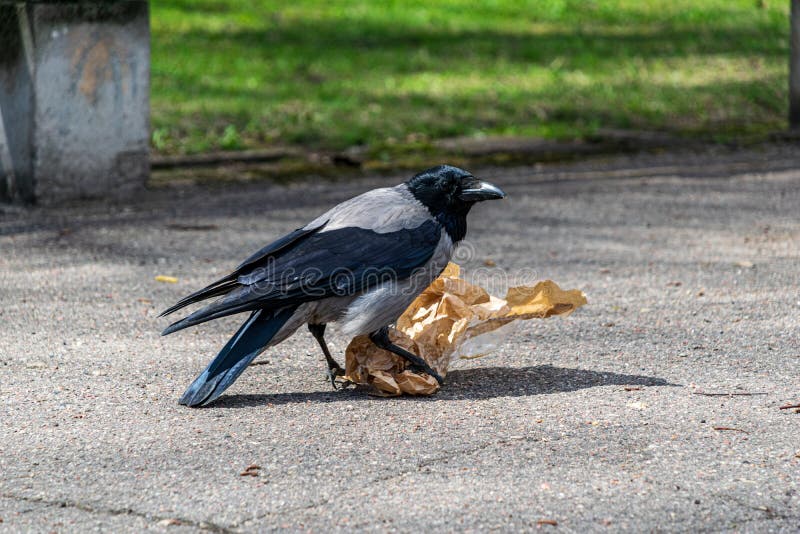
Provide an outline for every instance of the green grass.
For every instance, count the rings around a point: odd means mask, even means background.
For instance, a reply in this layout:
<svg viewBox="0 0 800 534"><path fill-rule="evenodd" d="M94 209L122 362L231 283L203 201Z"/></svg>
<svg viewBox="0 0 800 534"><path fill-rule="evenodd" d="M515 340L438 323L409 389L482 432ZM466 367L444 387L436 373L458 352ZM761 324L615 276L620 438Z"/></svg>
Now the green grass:
<svg viewBox="0 0 800 534"><path fill-rule="evenodd" d="M164 154L296 144L329 150L364 144L374 149L394 145L417 144L444 137L504 134L573 139L594 134L600 128L659 130L681 135L724 139L759 136L784 128L787 109L788 0L498 0L380 1L264 0L153 0L152 5L152 118L154 147Z"/></svg>

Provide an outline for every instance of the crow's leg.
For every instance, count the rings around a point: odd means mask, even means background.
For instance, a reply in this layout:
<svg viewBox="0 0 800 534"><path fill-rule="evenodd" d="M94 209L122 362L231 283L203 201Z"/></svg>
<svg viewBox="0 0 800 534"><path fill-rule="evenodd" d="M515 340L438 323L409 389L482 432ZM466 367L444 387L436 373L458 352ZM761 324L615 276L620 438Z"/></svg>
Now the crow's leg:
<svg viewBox="0 0 800 534"><path fill-rule="evenodd" d="M402 348L391 342L388 333L388 327L384 327L370 334L371 341L378 347L382 349L387 350L407 360L410 364L410 368L417 371L422 371L434 377L441 386L445 382L437 372L433 370L427 362L420 357Z"/></svg>
<svg viewBox="0 0 800 534"><path fill-rule="evenodd" d="M334 389L337 389L335 380L337 377L344 376L345 372L343 368L337 363L331 355L324 338L324 333L326 328L326 324L310 324L309 322L308 327L309 330L317 341L325 356L328 367L327 375Z"/></svg>

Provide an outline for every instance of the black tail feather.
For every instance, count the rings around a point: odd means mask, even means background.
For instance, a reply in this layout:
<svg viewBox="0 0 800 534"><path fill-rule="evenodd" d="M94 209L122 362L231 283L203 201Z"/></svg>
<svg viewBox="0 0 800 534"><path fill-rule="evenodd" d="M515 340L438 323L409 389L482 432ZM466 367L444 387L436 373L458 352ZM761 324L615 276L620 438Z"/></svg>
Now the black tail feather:
<svg viewBox="0 0 800 534"><path fill-rule="evenodd" d="M183 298L173 305L162 312L158 317L163 317L194 303L214 297L222 295L227 293L239 286L235 278L230 275L213 283L208 286L189 295Z"/></svg>
<svg viewBox="0 0 800 534"><path fill-rule="evenodd" d="M276 311L256 310L221 350L217 356L186 390L180 399L179 403L189 406L205 405L214 401L235 381L258 354L262 352L275 335L286 323L298 307L292 306Z"/></svg>
<svg viewBox="0 0 800 534"><path fill-rule="evenodd" d="M198 310L186 317L173 323L163 330L161 335L165 336L180 330L209 321L248 311L253 311L257 304L248 303L237 306L229 306L216 302Z"/></svg>

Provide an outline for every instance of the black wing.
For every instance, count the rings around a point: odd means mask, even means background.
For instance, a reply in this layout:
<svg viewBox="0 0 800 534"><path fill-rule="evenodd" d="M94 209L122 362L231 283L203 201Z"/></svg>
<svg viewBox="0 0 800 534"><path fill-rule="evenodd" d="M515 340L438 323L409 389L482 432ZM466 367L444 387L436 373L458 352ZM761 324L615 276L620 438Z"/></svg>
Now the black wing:
<svg viewBox="0 0 800 534"><path fill-rule="evenodd" d="M185 297L159 315L161 317L168 315L191 304L213 297L225 294L238 287L237 278L244 273L248 272L265 262L272 256L276 255L297 244L304 239L323 228L327 221L312 228L300 228L267 245L252 255L242 263L231 273L200 290Z"/></svg>
<svg viewBox="0 0 800 534"><path fill-rule="evenodd" d="M221 299L175 323L163 331L164 335L197 324L237 313L259 309L275 309L334 296L351 295L378 284L388 278L405 279L430 259L439 243L442 228L435 220L430 220L415 228L383 233L356 227L348 227L307 235L275 253L269 253L254 261L249 261L226 279L227 295Z"/></svg>

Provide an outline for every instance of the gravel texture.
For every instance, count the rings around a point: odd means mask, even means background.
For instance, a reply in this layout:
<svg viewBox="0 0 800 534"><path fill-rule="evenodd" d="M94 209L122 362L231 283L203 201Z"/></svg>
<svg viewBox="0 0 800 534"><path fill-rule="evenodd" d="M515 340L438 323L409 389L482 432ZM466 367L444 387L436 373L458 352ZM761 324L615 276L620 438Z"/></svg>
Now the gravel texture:
<svg viewBox="0 0 800 534"><path fill-rule="evenodd" d="M176 399L242 320L232 317L162 339L159 310L225 272L258 247L307 221L331 205L369 188L399 182L398 176L336 183L311 179L284 186L261 182L212 187L183 184L161 187L124 206L88 202L51 209L0 208L0 531L252 531L279 530L466 531L548 529L563 531L797 531L800 519L800 413L779 407L800 401L800 152L785 146L742 152L692 153L600 159L558 166L475 170L507 189L509 199L476 207L460 264L498 295L510 284L551 277L564 288L583 288L590 303L568 318L529 322L514 331L492 356L453 369L442 392L431 398L376 399L361 391L332 391L324 379L324 361L307 331L263 355L217 403L206 409L186 409ZM333 333L331 341L340 359L347 340ZM155 282L156 275L176 276L177 284ZM240 476L249 464L258 464L257 476Z"/></svg>

